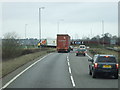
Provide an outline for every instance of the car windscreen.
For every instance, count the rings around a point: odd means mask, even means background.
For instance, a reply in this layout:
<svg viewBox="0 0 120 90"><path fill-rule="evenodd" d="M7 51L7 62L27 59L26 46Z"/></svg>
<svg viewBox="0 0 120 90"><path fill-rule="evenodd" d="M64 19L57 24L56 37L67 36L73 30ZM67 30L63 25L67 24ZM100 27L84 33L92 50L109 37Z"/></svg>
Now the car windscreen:
<svg viewBox="0 0 120 90"><path fill-rule="evenodd" d="M86 51L86 49L78 49L75 51Z"/></svg>
<svg viewBox="0 0 120 90"><path fill-rule="evenodd" d="M116 63L117 62L115 57L98 57L97 62L105 62L112 63Z"/></svg>
<svg viewBox="0 0 120 90"><path fill-rule="evenodd" d="M86 48L84 46L80 46L80 48Z"/></svg>

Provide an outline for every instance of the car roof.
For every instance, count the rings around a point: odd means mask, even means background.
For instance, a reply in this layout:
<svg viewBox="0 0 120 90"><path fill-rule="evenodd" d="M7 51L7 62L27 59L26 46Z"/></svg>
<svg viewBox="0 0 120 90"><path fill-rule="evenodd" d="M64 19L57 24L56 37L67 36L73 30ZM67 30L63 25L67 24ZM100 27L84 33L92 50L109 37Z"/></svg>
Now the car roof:
<svg viewBox="0 0 120 90"><path fill-rule="evenodd" d="M114 55L110 55L104 54L97 54L94 56L100 56L98 57L104 56L115 57Z"/></svg>
<svg viewBox="0 0 120 90"><path fill-rule="evenodd" d="M86 46L84 45L79 45L82 46Z"/></svg>

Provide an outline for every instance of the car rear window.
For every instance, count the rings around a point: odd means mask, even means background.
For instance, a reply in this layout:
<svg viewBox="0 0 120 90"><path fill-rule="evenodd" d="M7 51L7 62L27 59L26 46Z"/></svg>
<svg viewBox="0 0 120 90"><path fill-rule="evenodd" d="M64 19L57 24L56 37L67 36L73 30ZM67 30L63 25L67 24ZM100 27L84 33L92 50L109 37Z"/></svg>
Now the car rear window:
<svg viewBox="0 0 120 90"><path fill-rule="evenodd" d="M86 49L78 49L75 51L86 51Z"/></svg>
<svg viewBox="0 0 120 90"><path fill-rule="evenodd" d="M84 46L80 46L80 48L86 48Z"/></svg>
<svg viewBox="0 0 120 90"><path fill-rule="evenodd" d="M97 61L100 62L106 62L111 63L109 62L113 63L116 63L117 62L115 57L98 57Z"/></svg>

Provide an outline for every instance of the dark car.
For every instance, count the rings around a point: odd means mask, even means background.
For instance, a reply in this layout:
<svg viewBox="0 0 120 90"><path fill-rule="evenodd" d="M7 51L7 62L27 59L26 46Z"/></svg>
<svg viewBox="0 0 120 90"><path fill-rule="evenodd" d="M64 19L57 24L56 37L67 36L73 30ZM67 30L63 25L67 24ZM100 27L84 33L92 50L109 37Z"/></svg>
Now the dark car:
<svg viewBox="0 0 120 90"><path fill-rule="evenodd" d="M76 55L76 56L81 55L85 56L86 55L86 51L88 50L84 49L81 49L79 48L75 51Z"/></svg>
<svg viewBox="0 0 120 90"><path fill-rule="evenodd" d="M96 76L101 75L102 76L103 75L107 75L108 76L109 75L114 76L115 79L118 79L118 73L119 69L118 71L119 67L117 66L119 66L115 56L113 55L95 55L93 59L88 59L89 62L90 60L89 67L89 74L92 75L93 78L96 78Z"/></svg>

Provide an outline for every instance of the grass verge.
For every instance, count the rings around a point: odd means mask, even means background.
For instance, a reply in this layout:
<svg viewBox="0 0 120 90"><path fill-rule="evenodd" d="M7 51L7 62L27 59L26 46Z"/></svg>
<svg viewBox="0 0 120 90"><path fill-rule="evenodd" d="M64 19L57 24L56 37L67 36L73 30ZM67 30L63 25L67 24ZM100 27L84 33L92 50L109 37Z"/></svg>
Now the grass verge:
<svg viewBox="0 0 120 90"><path fill-rule="evenodd" d="M119 53L115 51L105 49L101 48L90 48L89 51L92 55L99 54L105 54L114 55L118 58L118 62L120 66L120 53Z"/></svg>
<svg viewBox="0 0 120 90"><path fill-rule="evenodd" d="M46 54L51 52L55 52L55 49L49 49L49 50L37 52L29 54L24 55L13 59L7 61L3 61L2 64L2 77L3 77L8 74L15 70L21 66L22 66L27 63L35 59L40 57L41 56L47 55Z"/></svg>

